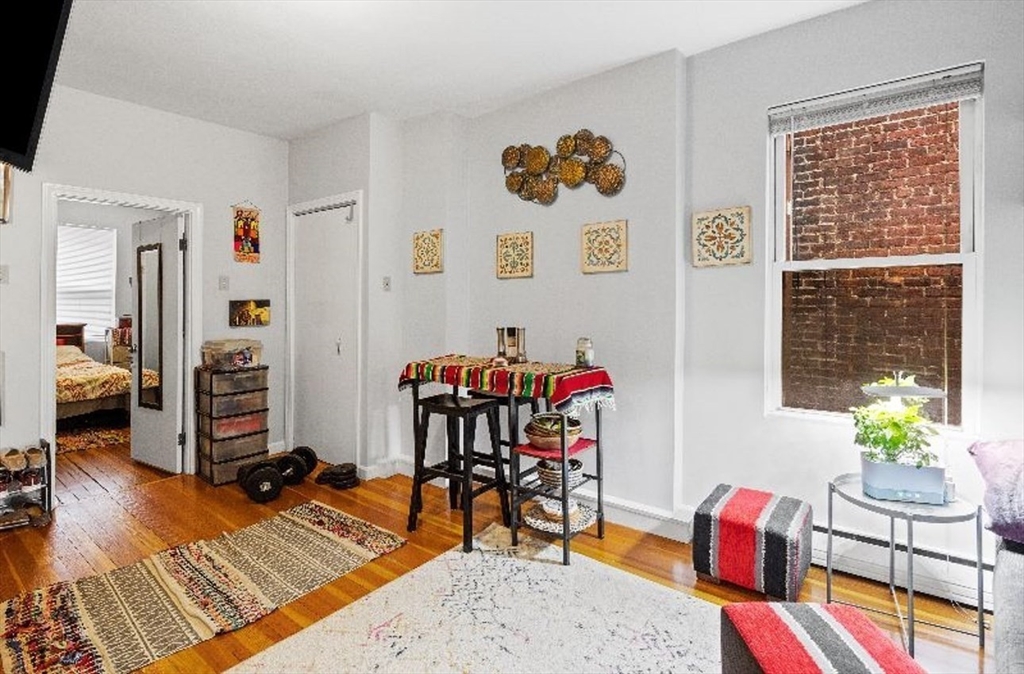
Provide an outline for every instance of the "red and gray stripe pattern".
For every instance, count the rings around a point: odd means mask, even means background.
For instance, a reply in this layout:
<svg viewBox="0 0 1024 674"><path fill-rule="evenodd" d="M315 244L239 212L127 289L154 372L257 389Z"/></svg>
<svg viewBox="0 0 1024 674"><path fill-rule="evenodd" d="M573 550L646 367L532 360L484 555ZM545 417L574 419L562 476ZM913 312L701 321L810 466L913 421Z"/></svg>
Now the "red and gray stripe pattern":
<svg viewBox="0 0 1024 674"><path fill-rule="evenodd" d="M845 674L922 674L925 670L875 626L863 613L851 606L831 604L787 603L767 603L756 602L731 604L722 608L721 623L722 671L790 674L818 672L841 672Z"/></svg>
<svg viewBox="0 0 1024 674"><path fill-rule="evenodd" d="M694 519L693 556L695 570L700 573L775 597L793 601L797 598L810 562L811 551L812 511L809 504L801 500L752 489L719 484L697 509Z"/></svg>

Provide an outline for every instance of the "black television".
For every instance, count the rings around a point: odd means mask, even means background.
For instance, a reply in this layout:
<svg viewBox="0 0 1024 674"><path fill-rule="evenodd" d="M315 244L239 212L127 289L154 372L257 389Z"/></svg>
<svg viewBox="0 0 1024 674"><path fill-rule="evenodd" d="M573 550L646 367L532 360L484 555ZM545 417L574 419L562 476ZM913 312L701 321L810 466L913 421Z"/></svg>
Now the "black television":
<svg viewBox="0 0 1024 674"><path fill-rule="evenodd" d="M17 15L17 21L4 21L0 36L11 40L9 60L10 76L5 79L0 107L0 160L25 171L31 171L73 0L34 0L20 3L16 12L6 12L8 19Z"/></svg>

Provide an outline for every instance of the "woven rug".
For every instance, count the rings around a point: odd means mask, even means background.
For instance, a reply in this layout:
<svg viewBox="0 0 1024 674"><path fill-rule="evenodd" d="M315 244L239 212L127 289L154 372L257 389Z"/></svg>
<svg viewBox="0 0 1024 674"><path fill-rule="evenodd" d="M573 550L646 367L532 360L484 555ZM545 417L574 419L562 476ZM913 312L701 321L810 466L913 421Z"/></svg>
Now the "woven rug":
<svg viewBox="0 0 1024 674"><path fill-rule="evenodd" d="M59 583L22 595L0 605L0 667L4 672L29 673L48 671L95 674L128 672L214 636L247 625L279 607L404 544L399 536L312 500L266 520L214 539L185 544L156 554L136 564L70 583Z"/></svg>
<svg viewBox="0 0 1024 674"><path fill-rule="evenodd" d="M463 553L459 546L229 670L230 674L285 672L629 672L641 671L720 672L719 637L720 607L574 553L569 567L561 566L561 549L521 536L519 548L510 548L508 530L494 525L478 536L472 553Z"/></svg>
<svg viewBox="0 0 1024 674"><path fill-rule="evenodd" d="M85 449L114 445L126 444L130 443L131 432L129 427L123 428L82 428L58 432L56 436L56 453L58 454Z"/></svg>

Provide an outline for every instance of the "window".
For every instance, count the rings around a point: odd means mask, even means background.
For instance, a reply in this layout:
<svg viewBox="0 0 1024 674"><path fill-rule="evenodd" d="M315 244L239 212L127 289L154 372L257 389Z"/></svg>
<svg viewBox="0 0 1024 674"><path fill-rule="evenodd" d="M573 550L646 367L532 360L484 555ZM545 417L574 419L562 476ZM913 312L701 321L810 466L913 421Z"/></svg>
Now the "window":
<svg viewBox="0 0 1024 674"><path fill-rule="evenodd" d="M56 288L56 317L58 323L86 323L85 336L87 341L102 340L105 335L105 328L114 326L115 312L116 253L116 230L73 225L59 225L57 232Z"/></svg>
<svg viewBox="0 0 1024 674"><path fill-rule="evenodd" d="M976 342L965 317L974 317L976 188L982 67L978 64L769 110L773 155L773 263L770 270L768 408L842 412L865 401L860 386L897 370L916 375L917 384L946 389L947 399L930 401L925 408L931 418L957 427L963 423L965 369L969 370Z"/></svg>

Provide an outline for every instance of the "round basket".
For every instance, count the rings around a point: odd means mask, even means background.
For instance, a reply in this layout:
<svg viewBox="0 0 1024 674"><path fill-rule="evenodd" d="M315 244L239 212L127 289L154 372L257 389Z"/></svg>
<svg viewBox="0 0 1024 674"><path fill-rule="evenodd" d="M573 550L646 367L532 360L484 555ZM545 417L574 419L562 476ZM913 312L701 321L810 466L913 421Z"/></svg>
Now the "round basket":
<svg viewBox="0 0 1024 674"><path fill-rule="evenodd" d="M524 432L528 439L531 445L541 449L556 450L561 448L561 435L535 434L528 425ZM581 429L567 431L566 442L567 449L573 446L578 440L581 434Z"/></svg>
<svg viewBox="0 0 1024 674"><path fill-rule="evenodd" d="M546 486L559 488L561 485L561 462L547 461L543 460L537 463L537 472L540 482ZM572 489L581 484L585 479L582 462L576 459L570 459L568 471L568 488Z"/></svg>

